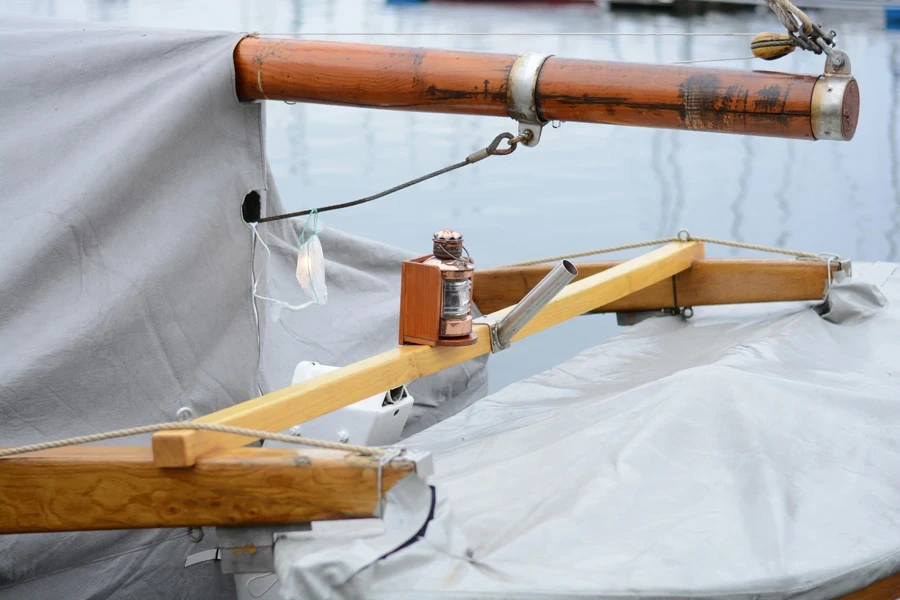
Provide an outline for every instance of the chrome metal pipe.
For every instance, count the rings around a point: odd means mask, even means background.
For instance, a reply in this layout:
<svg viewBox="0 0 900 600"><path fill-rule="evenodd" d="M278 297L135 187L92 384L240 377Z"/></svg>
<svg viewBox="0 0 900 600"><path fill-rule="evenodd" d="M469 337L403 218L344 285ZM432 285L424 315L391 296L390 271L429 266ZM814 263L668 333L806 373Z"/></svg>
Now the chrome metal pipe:
<svg viewBox="0 0 900 600"><path fill-rule="evenodd" d="M512 310L496 324L496 342L499 349L505 349L509 346L513 337L543 308L566 286L577 276L578 270L571 262L564 260L555 267L518 303L514 306Z"/></svg>

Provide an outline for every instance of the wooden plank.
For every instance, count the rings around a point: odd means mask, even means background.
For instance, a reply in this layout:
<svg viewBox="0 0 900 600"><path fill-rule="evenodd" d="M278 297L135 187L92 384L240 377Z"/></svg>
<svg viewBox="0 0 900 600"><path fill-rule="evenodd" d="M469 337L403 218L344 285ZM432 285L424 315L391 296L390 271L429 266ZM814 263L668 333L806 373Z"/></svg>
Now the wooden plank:
<svg viewBox="0 0 900 600"><path fill-rule="evenodd" d="M378 392L402 385L490 352L490 331L485 325L475 325L478 340L474 345L459 347L402 346L310 380L265 395L199 418L196 421L248 427L277 432L361 400ZM514 341L562 322L670 277L689 268L693 261L703 256L703 245L694 241L668 245L568 286L552 301L515 337ZM152 441L156 465L168 467L191 466L199 455L215 450L240 446L247 443L247 438L204 431L170 431L154 433ZM505 310L492 314L495 318L503 317Z"/></svg>
<svg viewBox="0 0 900 600"><path fill-rule="evenodd" d="M372 517L377 504L377 459L331 450L241 448L202 457L192 469L161 469L154 464L151 447L113 447L81 446L33 453L0 459L0 530L1 534L111 529L293 523L317 520ZM383 490L416 470L410 461L395 461L383 467Z"/></svg>
<svg viewBox="0 0 900 600"><path fill-rule="evenodd" d="M657 283L591 311L597 313L639 311L676 307L676 296L679 307L763 302L820 300L823 296L827 278L826 264L800 260L761 260L721 259L717 260L698 260L691 269L675 275L673 279ZM515 304L549 272L553 265L531 266L480 270L475 273L474 301L482 312L492 312ZM620 260L576 264L579 274L576 281L619 265ZM831 267L836 271L839 267L835 262Z"/></svg>

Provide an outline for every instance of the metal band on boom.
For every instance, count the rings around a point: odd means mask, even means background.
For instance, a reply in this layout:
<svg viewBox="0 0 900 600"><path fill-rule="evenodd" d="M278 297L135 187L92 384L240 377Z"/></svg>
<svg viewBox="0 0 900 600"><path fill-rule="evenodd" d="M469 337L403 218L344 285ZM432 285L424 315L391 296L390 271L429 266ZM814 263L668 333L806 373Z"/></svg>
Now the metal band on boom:
<svg viewBox="0 0 900 600"><path fill-rule="evenodd" d="M518 57L513 64L507 79L507 102L509 116L519 122L519 134L527 137L522 143L530 148L537 145L540 139L542 128L547 122L541 119L536 106L536 90L540 71L545 61L552 55L548 55L530 52L526 52Z"/></svg>
<svg viewBox="0 0 900 600"><path fill-rule="evenodd" d="M846 141L852 138L857 127L859 103L859 93L858 84L851 74L851 65L849 57L842 50L833 50L831 55L826 59L825 74L820 77L814 86L811 107L811 128L816 140L829 140Z"/></svg>

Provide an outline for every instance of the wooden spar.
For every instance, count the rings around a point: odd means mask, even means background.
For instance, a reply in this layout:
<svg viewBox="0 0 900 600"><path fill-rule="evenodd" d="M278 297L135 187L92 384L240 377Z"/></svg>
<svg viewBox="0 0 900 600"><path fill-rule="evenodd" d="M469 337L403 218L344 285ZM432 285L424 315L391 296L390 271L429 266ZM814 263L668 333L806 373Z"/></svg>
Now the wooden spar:
<svg viewBox="0 0 900 600"><path fill-rule="evenodd" d="M828 279L826 263L792 260L757 260L720 259L696 261L691 269L677 274L669 281L662 281L592 311L596 313L639 311L672 308L779 301L813 301L822 299ZM474 302L482 312L489 313L517 303L549 272L553 265L535 265L520 267L487 269L475 272ZM621 260L589 263L576 263L579 273L575 281L619 265ZM832 270L839 270L839 263L832 263Z"/></svg>
<svg viewBox="0 0 900 600"><path fill-rule="evenodd" d="M827 118L840 120L840 136L833 132L829 139L853 139L859 108L859 90L855 80L840 88L840 98L813 91L827 86L824 77L761 71L747 71L689 66L635 64L569 59L552 56L540 67L535 94L537 112L542 119L805 139L815 139ZM237 95L243 99L296 101L412 111L508 117L508 79L517 56L301 40L248 37L239 42L234 53Z"/></svg>
<svg viewBox="0 0 900 600"><path fill-rule="evenodd" d="M377 480L378 457L365 457L335 450L242 448L203 456L192 469L161 469L154 464L151 447L114 447L80 446L36 452L0 459L0 534L140 528L300 523L316 520L374 517L378 497ZM395 460L382 466L383 491L416 470L411 461Z"/></svg>
<svg viewBox="0 0 900 600"><path fill-rule="evenodd" d="M195 419L199 422L248 427L276 432L349 405L379 392L401 385L491 352L490 335L487 325L476 325L478 340L474 345L454 347L402 346L327 374ZM623 297L690 268L695 260L703 258L704 245L696 242L679 242L669 244L603 272L569 285L538 313L512 340L516 341ZM154 433L152 440L155 463L163 467L181 467L193 465L198 457L211 451L237 447L248 443L248 438L205 431L170 431ZM500 311L491 315L499 320L507 311Z"/></svg>

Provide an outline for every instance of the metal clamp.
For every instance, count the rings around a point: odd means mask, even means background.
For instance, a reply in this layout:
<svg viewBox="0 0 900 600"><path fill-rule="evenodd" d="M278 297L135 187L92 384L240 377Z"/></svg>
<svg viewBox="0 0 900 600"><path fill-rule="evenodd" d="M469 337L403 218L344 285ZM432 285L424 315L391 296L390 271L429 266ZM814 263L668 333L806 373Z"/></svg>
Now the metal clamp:
<svg viewBox="0 0 900 600"><path fill-rule="evenodd" d="M814 257L798 257L798 260L817 262L825 262L826 266L827 278L823 294L824 299L827 299L833 284L842 282L852 278L852 260L840 257L839 255L831 253L821 253ZM836 265L837 269L833 271L831 265Z"/></svg>
<svg viewBox="0 0 900 600"><path fill-rule="evenodd" d="M548 122L541 119L536 106L536 89L540 71L544 63L551 55L527 52L518 57L513 64L508 76L507 85L508 115L519 122L519 134L526 137L521 143L529 147L535 147L539 142L543 126Z"/></svg>
<svg viewBox="0 0 900 600"><path fill-rule="evenodd" d="M824 71L826 75L839 75L849 77L851 74L851 62L849 56L844 51L835 49L829 52L829 56L826 62Z"/></svg>
<svg viewBox="0 0 900 600"><path fill-rule="evenodd" d="M488 325L490 330L491 346L491 352L496 353L509 347L514 336L567 285L577 276L578 270L569 260L563 260L555 267L504 316L498 321L488 316L477 319L472 323Z"/></svg>
<svg viewBox="0 0 900 600"><path fill-rule="evenodd" d="M486 325L489 327L491 346L491 352L496 353L509 347L509 344L502 346L498 336L498 328L497 330L498 320L490 317L491 316L484 316L473 320L473 324L479 324Z"/></svg>
<svg viewBox="0 0 900 600"><path fill-rule="evenodd" d="M855 129L855 119L851 120L848 116L852 114L859 102L859 95L857 85L851 74L851 65L849 56L842 51L834 49L830 52L825 64L824 74L815 83L813 90L811 121L813 135L816 140L836 140L841 141L849 139Z"/></svg>

